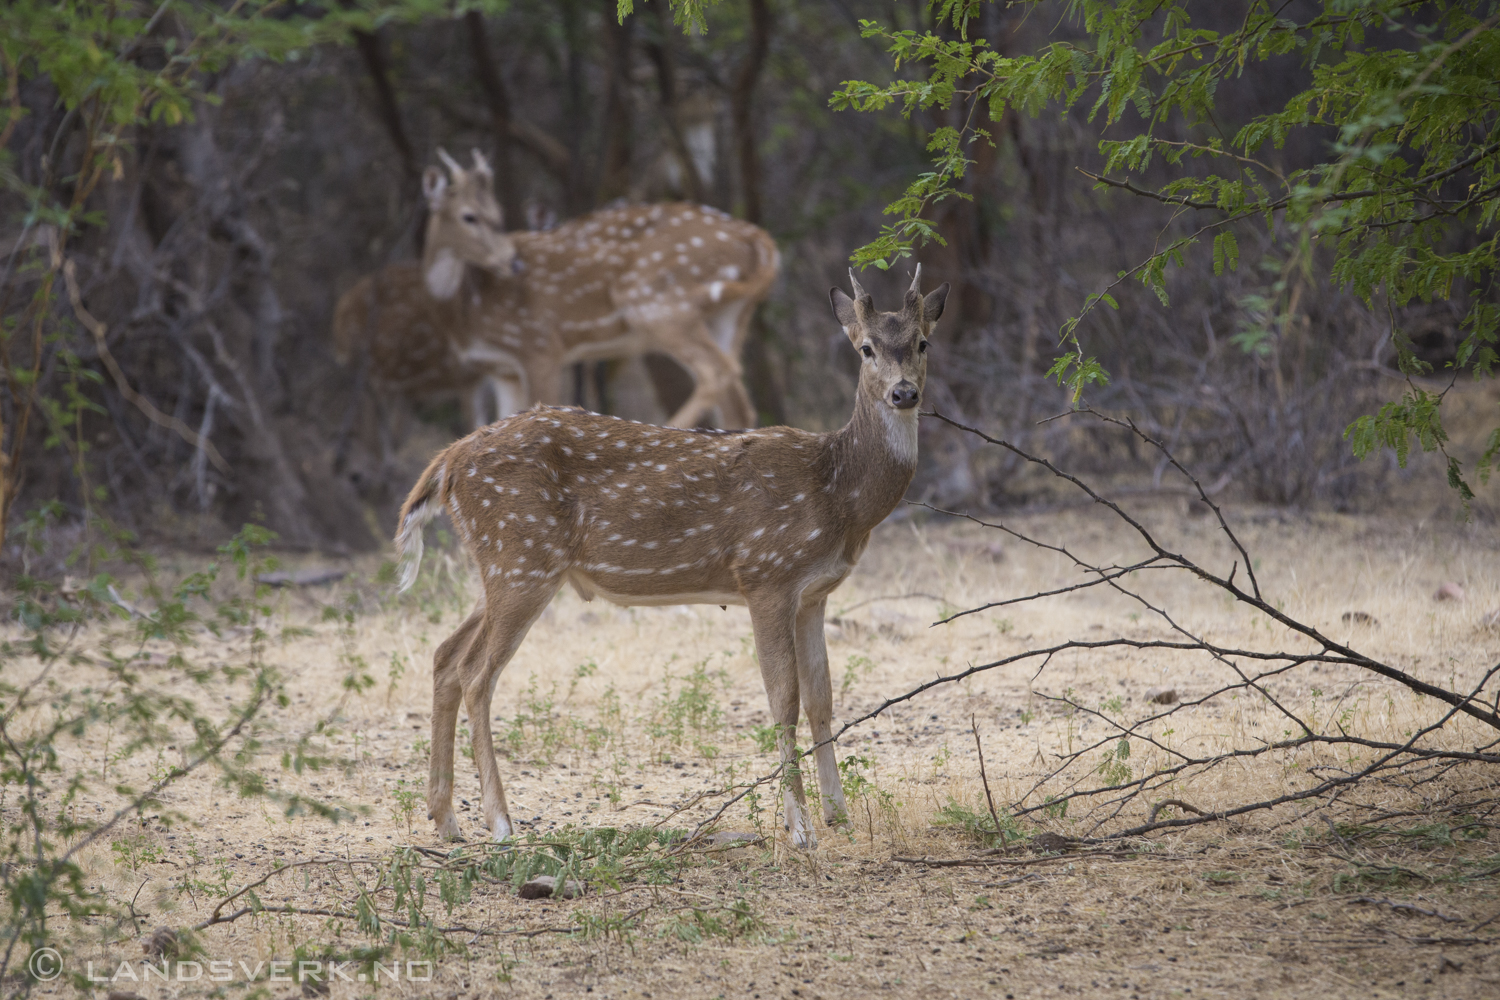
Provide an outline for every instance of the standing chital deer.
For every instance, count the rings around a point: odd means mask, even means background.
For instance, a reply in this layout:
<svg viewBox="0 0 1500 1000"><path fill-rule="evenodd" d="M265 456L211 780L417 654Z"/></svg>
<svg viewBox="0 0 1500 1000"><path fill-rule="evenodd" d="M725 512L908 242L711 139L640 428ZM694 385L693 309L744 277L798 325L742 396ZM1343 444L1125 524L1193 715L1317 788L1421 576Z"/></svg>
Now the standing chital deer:
<svg viewBox="0 0 1500 1000"><path fill-rule="evenodd" d="M504 233L489 166L476 151L474 168L466 171L440 150L447 172L429 167L423 181L430 212L422 263L392 265L360 282L340 299L334 319L334 339L341 361L365 351L372 383L414 397L446 391L465 394L474 413L509 414L532 402L559 402L563 369L574 362L660 352L673 358L693 375L694 391L668 422L691 427L717 406L724 425L753 427L754 413L741 380L739 357L755 307L767 294L780 266L775 243L764 230L707 207L678 203L602 210L544 232Z"/></svg>
<svg viewBox="0 0 1500 1000"><path fill-rule="evenodd" d="M823 635L826 596L848 575L868 543L870 532L902 500L917 466L917 406L925 383L928 337L946 302L947 284L922 297L919 267L900 312L879 312L855 280L853 300L835 288L832 308L862 360L853 416L841 430L820 434L784 427L742 432L667 429L566 408L538 407L483 428L438 453L401 508L397 545L402 561L402 587L411 586L421 558L423 524L447 511L481 572L485 595L475 611L436 651L428 808L441 836L459 836L452 798L455 727L461 699L467 708L482 791L483 816L496 839L508 837L512 827L490 733L491 698L499 673L562 584L568 581L586 601L598 594L619 605L742 604L748 607L783 764L796 762L795 731L800 699L812 729L823 816L831 824L844 818L844 801L831 738L832 694ZM815 842L799 770L789 766L784 801L793 843L810 848Z"/></svg>

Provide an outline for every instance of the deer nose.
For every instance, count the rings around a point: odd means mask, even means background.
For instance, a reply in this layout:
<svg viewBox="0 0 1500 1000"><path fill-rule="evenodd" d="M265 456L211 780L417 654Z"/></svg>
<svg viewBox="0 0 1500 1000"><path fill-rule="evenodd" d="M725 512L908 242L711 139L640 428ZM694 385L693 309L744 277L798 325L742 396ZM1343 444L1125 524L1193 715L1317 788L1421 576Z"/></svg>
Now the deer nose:
<svg viewBox="0 0 1500 1000"><path fill-rule="evenodd" d="M919 390L913 383L903 380L894 386L890 394L891 403L895 408L903 410L913 408L918 404Z"/></svg>

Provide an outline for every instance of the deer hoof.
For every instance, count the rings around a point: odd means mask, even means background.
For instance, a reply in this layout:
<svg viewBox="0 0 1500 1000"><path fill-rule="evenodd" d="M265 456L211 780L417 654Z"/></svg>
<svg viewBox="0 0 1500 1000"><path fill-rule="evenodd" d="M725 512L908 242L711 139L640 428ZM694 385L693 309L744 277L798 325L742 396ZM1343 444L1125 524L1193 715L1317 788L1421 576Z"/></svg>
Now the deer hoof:
<svg viewBox="0 0 1500 1000"><path fill-rule="evenodd" d="M460 841L464 839L455 816L451 812L442 820L437 822L437 832L440 839L450 841Z"/></svg>

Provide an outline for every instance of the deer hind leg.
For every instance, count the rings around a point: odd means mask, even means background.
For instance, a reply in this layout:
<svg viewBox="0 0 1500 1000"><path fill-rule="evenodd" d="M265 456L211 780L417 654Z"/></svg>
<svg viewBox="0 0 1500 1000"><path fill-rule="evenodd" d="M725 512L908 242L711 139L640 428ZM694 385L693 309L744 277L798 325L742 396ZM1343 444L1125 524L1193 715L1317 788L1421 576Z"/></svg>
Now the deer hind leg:
<svg viewBox="0 0 1500 1000"><path fill-rule="evenodd" d="M714 340L727 356L738 361L748 337L758 303L742 300L731 305L708 320ZM756 426L756 411L752 403L742 377L735 377L718 400L718 413L722 426L728 428L748 428Z"/></svg>
<svg viewBox="0 0 1500 1000"><path fill-rule="evenodd" d="M796 629L796 660L802 705L809 723L816 762L820 801L825 822L829 826L844 825L849 821L831 733L832 693L824 634L825 598L802 605L797 614Z"/></svg>
<svg viewBox="0 0 1500 1000"><path fill-rule="evenodd" d="M465 664L475 651L476 639L483 639L484 607L482 602L457 630L439 646L434 656L430 759L427 798L429 818L435 822L439 836L445 839L461 839L461 834L452 806L456 721L463 688L461 680Z"/></svg>
<svg viewBox="0 0 1500 1000"><path fill-rule="evenodd" d="M512 657L532 625L555 593L557 587L493 584L488 587L485 626L474 646L462 684L465 706L468 712L473 752L481 787L482 813L495 841L504 840L512 835L513 828L493 746L490 712L494 689L502 670Z"/></svg>
<svg viewBox="0 0 1500 1000"><path fill-rule="evenodd" d="M523 376L507 375L488 375L474 388L468 399L468 410L466 422L471 429L477 429L523 410L528 406Z"/></svg>
<svg viewBox="0 0 1500 1000"><path fill-rule="evenodd" d="M795 734L798 714L798 673L794 632L797 608L795 596L789 600L783 593L746 600L751 616L757 652L773 722L778 727L777 740L783 772L782 788L785 822L793 846L810 850L817 845L808 810Z"/></svg>
<svg viewBox="0 0 1500 1000"><path fill-rule="evenodd" d="M668 421L669 426L694 427L717 405L721 405L723 418L729 428L753 427L754 419L741 379L739 360L725 353L713 339L706 325L701 321L679 325L668 331L654 331L652 339L657 346L688 370L694 379L694 389L689 398Z"/></svg>

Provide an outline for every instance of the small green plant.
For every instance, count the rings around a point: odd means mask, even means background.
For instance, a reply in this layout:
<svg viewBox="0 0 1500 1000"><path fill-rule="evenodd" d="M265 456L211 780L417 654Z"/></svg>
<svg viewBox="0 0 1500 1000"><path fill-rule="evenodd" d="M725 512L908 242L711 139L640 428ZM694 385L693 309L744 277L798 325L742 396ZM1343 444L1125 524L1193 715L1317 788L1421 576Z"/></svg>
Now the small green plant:
<svg viewBox="0 0 1500 1000"><path fill-rule="evenodd" d="M674 677L669 671L664 679L662 689L646 718L646 731L658 748L683 746L689 732L694 734L699 752L712 745L703 738L709 734L718 735L722 730L725 716L716 690L728 686L728 673L722 669L710 672L707 658L694 665L674 692ZM664 756L659 748L657 757Z"/></svg>
<svg viewBox="0 0 1500 1000"><path fill-rule="evenodd" d="M1024 833L1015 819L1007 812L999 812L999 827L989 812L976 809L954 799L950 798L934 819L935 825L955 827L987 847L1024 839Z"/></svg>
<svg viewBox="0 0 1500 1000"><path fill-rule="evenodd" d="M775 754L778 749L778 742L782 727L778 724L769 724L751 727L749 734L761 754Z"/></svg>
<svg viewBox="0 0 1500 1000"><path fill-rule="evenodd" d="M413 827L413 821L424 795L415 788L410 786L405 779L398 779L392 792L395 814L410 834Z"/></svg>
<svg viewBox="0 0 1500 1000"><path fill-rule="evenodd" d="M863 810L872 843L875 835L875 814L880 813L890 831L904 841L906 832L898 814L901 804L893 793L881 787L875 779L876 760L866 755L851 754L839 761L840 778L847 802L859 804Z"/></svg>
<svg viewBox="0 0 1500 1000"><path fill-rule="evenodd" d="M399 683L406 673L411 662L407 655L392 651L387 672L388 677L387 704L389 706Z"/></svg>
<svg viewBox="0 0 1500 1000"><path fill-rule="evenodd" d="M110 845L115 858L115 864L136 873L144 865L154 864L160 861L163 853L160 846L151 841L149 837L142 833L137 833L112 840Z"/></svg>
<svg viewBox="0 0 1500 1000"><path fill-rule="evenodd" d="M847 658L843 671L839 691L839 703L842 705L850 691L858 684L861 679L868 677L873 670L875 665L871 659L862 655L852 655Z"/></svg>
<svg viewBox="0 0 1500 1000"><path fill-rule="evenodd" d="M1131 766L1127 762L1132 754L1128 737L1123 737L1111 748L1107 749L1097 771L1109 785L1121 785L1131 780L1133 773Z"/></svg>

